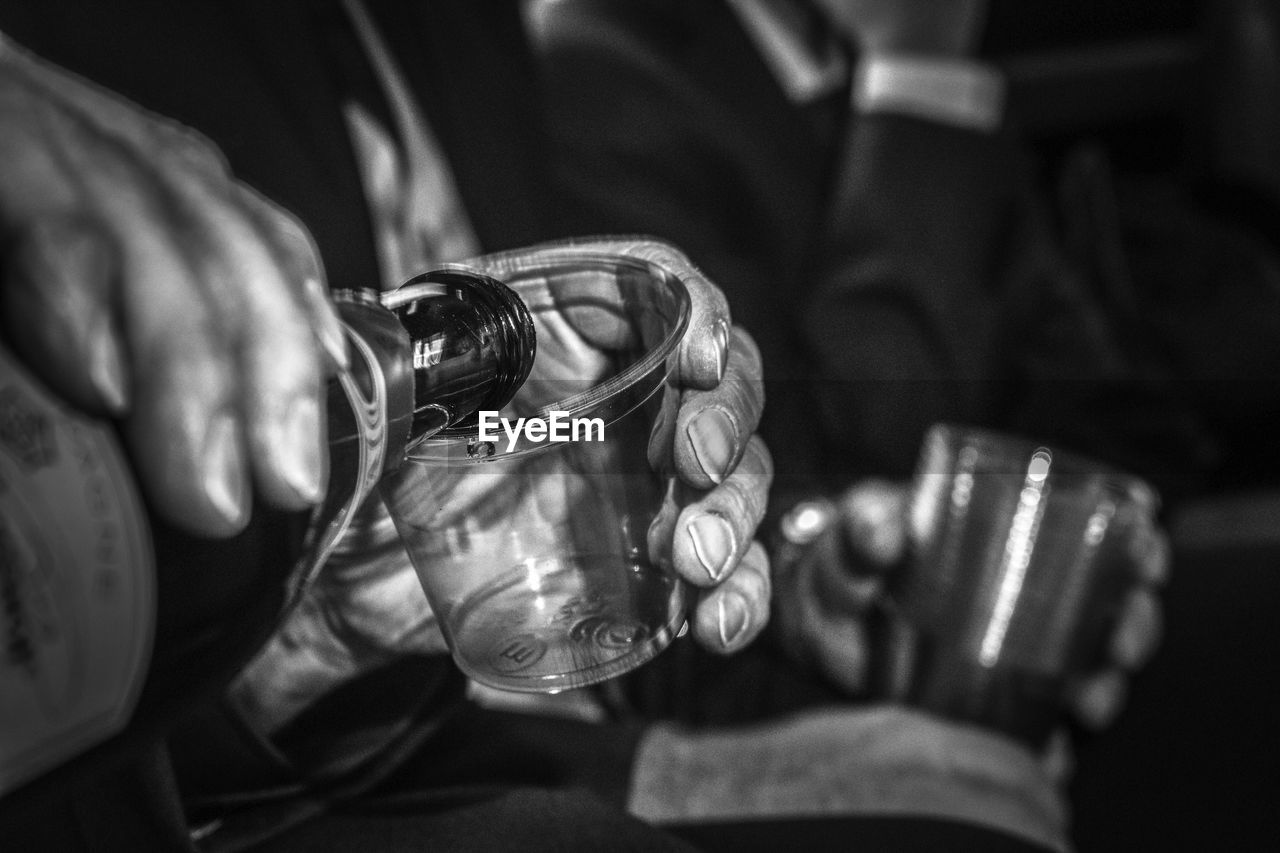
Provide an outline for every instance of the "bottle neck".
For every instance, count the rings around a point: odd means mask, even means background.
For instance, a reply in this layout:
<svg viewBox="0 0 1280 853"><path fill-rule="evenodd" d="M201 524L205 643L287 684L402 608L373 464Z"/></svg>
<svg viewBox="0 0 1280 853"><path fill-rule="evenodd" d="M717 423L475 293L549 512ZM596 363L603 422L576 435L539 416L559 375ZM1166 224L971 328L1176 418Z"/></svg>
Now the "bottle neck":
<svg viewBox="0 0 1280 853"><path fill-rule="evenodd" d="M372 290L340 290L333 297L348 334L351 367L329 385L329 484L325 499L313 517L310 546L293 575L289 601L297 601L340 542L357 511L387 472L397 469L412 446L449 427L461 428L483 408L500 409L515 394L529 373L535 353L534 327L527 308L515 293L495 279L453 268L419 276L397 291L384 295Z"/></svg>
<svg viewBox="0 0 1280 853"><path fill-rule="evenodd" d="M384 472L396 468L408 449L442 431L464 429L474 425L479 411L500 409L509 402L529 374L537 347L532 317L519 295L497 280L463 268L447 268L420 275L388 295L369 290L345 290L334 293L335 303L347 324L353 349L352 372L345 388L335 383L330 389L330 445L336 449L348 443L378 441L373 429L385 423Z"/></svg>

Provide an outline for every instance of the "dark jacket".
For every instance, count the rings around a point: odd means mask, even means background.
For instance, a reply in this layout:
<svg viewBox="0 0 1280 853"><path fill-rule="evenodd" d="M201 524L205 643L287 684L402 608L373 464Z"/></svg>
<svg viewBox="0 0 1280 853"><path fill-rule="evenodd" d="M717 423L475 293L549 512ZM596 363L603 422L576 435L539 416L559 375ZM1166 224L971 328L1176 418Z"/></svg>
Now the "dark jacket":
<svg viewBox="0 0 1280 853"><path fill-rule="evenodd" d="M1027 149L1009 126L990 135L892 114L854 114L848 86L818 102L801 106L789 100L727 3L671 0L560 0L547 13L541 56L556 143L557 178L568 199L570 224L581 229L649 232L676 242L728 292L735 320L748 328L764 350L768 400L763 431L778 464L776 510L798 493L839 490L861 475L909 475L923 434L934 421L949 420L1021 431L1159 474L1188 456L1177 443L1176 419L1160 390L1142 386L1117 332L1060 253Z"/></svg>

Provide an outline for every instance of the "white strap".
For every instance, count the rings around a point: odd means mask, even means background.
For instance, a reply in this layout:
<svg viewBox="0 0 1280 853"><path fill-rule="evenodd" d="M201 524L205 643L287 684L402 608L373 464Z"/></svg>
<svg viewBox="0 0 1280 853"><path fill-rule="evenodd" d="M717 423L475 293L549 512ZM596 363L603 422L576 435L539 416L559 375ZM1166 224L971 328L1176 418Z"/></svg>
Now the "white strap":
<svg viewBox="0 0 1280 853"><path fill-rule="evenodd" d="M396 287L409 277L445 263L478 254L480 245L467 215L444 152L370 15L359 0L343 0L343 4L384 92L404 150L403 164L367 112L353 106L346 111L356 150L362 154L362 175L377 229L385 287Z"/></svg>

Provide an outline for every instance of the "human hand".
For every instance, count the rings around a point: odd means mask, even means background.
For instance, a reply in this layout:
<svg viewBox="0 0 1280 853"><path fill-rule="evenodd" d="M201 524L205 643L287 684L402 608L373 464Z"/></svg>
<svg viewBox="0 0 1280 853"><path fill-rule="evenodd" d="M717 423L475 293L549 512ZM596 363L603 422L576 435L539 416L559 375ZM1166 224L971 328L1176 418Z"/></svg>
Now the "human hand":
<svg viewBox="0 0 1280 853"><path fill-rule="evenodd" d="M972 54L977 47L987 15L989 0L818 0L818 4L832 23L855 40L862 51L869 53L901 53L943 57L948 56L960 57Z"/></svg>
<svg viewBox="0 0 1280 853"><path fill-rule="evenodd" d="M870 649L862 618L883 589L886 577L905 556L907 541L906 505L909 491L905 485L873 480L855 484L839 498L830 524L796 562L778 573L776 616L783 639L795 655L812 662L833 683L853 693L867 690ZM1138 582L1128 596L1121 617L1108 645L1108 659L1098 670L1069 687L1070 705L1075 717L1088 728L1103 728L1115 719L1125 702L1128 674L1140 667L1157 647L1161 631L1161 612L1155 591L1167 578L1170 551L1167 537L1152 524L1143 527L1131 541L1130 552Z"/></svg>
<svg viewBox="0 0 1280 853"><path fill-rule="evenodd" d="M765 511L767 493L772 480L772 461L762 441L755 433L763 406L762 366L757 346L746 331L731 325L726 297L677 250L667 244L645 238L589 238L481 259L475 266L500 279L519 268L582 252L617 254L653 262L681 279L692 301L689 325L677 351L658 434L651 439L649 458L653 468L670 473L674 483L648 535L650 556L699 590L691 622L693 636L714 652L735 652L751 642L768 623L771 592L769 559L754 535ZM606 308L618 298L606 282L597 282L563 315L565 322L554 342L539 340L540 354L553 347L562 376L588 378L631 325Z"/></svg>
<svg viewBox="0 0 1280 853"><path fill-rule="evenodd" d="M714 651L733 652L750 642L766 626L771 590L767 555L754 540L772 475L770 457L755 432L763 401L759 353L747 333L730 327L724 297L673 248L649 240L596 240L554 245L478 258L467 265L502 279L530 266L540 269L563 253L589 252L627 255L655 262L681 279L692 301L689 324L675 354L659 425L648 446L649 463L674 481L648 533L649 557L700 590L691 621L694 636ZM244 673L235 691L242 707L268 731L334 684L404 653L442 653L446 648L439 626L380 495L368 500L331 557L268 647ZM555 528L586 518L588 527L601 518L582 491L592 478L575 477L558 455L544 453L501 467L458 465L431 468L409 465L383 483L391 504L412 507L415 556L442 569L455 557L450 545L460 534L479 555L504 554L514 526L528 548L543 535L557 546ZM608 367L611 353L634 346L635 325L620 308L618 282L595 273L549 289L559 297L553 306L531 305L539 324L538 361L518 399L535 407L592 385Z"/></svg>
<svg viewBox="0 0 1280 853"><path fill-rule="evenodd" d="M266 502L283 509L303 509L321 500L327 483L322 380L346 358L342 328L327 298L319 257L302 224L234 179L216 146L196 133L39 59L0 36L0 224L4 238L0 286L4 333L23 360L66 400L88 412L121 419L139 480L159 513L193 532L213 536L233 535L247 524L253 484Z"/></svg>

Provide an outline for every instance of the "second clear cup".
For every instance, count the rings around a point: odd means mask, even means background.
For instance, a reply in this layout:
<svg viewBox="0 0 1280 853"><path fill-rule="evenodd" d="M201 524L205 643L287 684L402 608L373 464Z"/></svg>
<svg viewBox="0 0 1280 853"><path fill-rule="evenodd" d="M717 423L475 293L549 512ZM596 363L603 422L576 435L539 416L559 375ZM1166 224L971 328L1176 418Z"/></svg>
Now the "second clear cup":
<svg viewBox="0 0 1280 853"><path fill-rule="evenodd" d="M938 424L929 431L922 449L909 508L909 560L889 581L890 604L911 629L899 650L889 696L955 719L987 725L1041 748L1060 719L1070 685L1107 665L1106 648L1128 595L1139 582L1135 550L1149 540L1159 502L1156 491L1142 480L1085 457L1050 448L1030 440L968 427Z"/></svg>
<svg viewBox="0 0 1280 853"><path fill-rule="evenodd" d="M459 667L477 681L506 690L549 692L587 685L631 670L663 650L684 624L686 594L682 583L652 564L647 531L662 507L667 485L650 460L651 437L662 427L663 390L691 312L687 291L677 277L646 261L614 255L558 252L516 264L502 276L527 305L535 325L538 349L529 378L504 410L481 423L437 435L412 449L405 463L382 483L382 493Z"/></svg>

